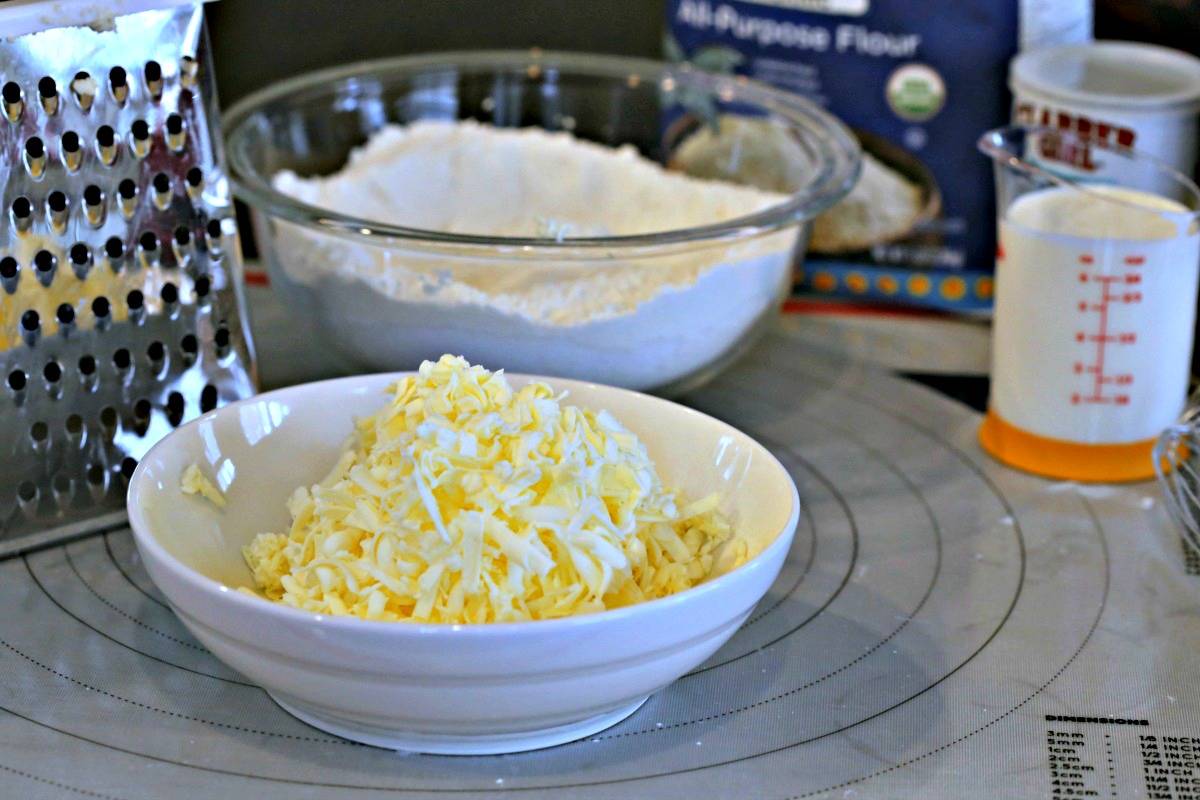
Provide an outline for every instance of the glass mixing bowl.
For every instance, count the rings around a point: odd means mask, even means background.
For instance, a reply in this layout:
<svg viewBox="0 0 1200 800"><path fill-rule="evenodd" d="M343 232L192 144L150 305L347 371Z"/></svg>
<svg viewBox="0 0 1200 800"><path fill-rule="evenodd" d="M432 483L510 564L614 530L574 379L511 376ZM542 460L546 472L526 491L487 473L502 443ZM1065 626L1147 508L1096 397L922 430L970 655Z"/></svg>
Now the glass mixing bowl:
<svg viewBox="0 0 1200 800"><path fill-rule="evenodd" d="M245 98L226 114L228 160L235 191L251 208L256 238L272 282L295 312L311 319L322 337L358 370L409 369L449 351L494 369L567 377L668 394L683 392L705 382L746 349L776 316L804 247L808 221L842 197L858 178L859 150L850 132L829 114L799 97L735 76L709 74L684 65L594 55L522 52L445 53L358 63L297 77ZM644 157L681 171L701 163L703 176L736 182L748 159L780 160L794 190L752 214L700 226L614 236L494 236L412 228L388 219L366 219L307 204L275 189L272 178L285 169L304 177L334 174L376 131L391 124L469 119L500 127L539 127L611 146L631 145ZM710 149L676 162L677 149L702 132ZM719 121L729 114L756 118L754 125L724 126Z"/></svg>

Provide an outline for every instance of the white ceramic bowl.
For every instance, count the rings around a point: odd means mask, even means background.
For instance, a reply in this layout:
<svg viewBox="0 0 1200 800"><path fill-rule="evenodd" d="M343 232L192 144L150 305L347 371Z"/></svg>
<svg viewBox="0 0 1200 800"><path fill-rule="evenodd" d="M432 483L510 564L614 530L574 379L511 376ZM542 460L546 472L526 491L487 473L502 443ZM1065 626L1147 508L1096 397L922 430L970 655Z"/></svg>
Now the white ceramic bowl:
<svg viewBox="0 0 1200 800"><path fill-rule="evenodd" d="M573 404L610 411L644 440L665 482L694 497L720 491L724 510L757 555L741 567L678 595L616 610L559 620L483 625L433 625L375 622L315 615L236 592L253 582L239 550L259 532L285 530L289 521L284 502L296 486L318 482L335 462L356 417L374 413L385 401L384 389L400 374L344 378L275 391L210 412L166 437L145 456L131 480L128 507L136 542L148 572L189 630L220 659L266 688L281 706L314 726L349 739L390 748L449 754L514 752L553 745L592 734L630 715L645 699L709 657L736 631L775 579L788 552L800 511L796 487L786 470L764 447L725 423L671 402L624 390L566 380L542 379L569 392ZM228 503L224 511L180 491L181 472L197 462L224 488ZM509 376L519 386L530 378Z"/></svg>

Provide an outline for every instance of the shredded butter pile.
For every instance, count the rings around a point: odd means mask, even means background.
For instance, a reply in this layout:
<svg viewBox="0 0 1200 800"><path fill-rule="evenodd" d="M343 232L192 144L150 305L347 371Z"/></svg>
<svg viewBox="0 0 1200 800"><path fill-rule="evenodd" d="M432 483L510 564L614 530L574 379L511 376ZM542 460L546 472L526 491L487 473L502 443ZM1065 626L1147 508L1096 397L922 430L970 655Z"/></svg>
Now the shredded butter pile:
<svg viewBox="0 0 1200 800"><path fill-rule="evenodd" d="M610 414L568 406L546 384L532 383L514 392L503 375L446 355L390 387L391 402L377 414L359 421L350 447L321 484L297 490L287 504L293 520L289 533L260 533L243 551L259 588L267 598L313 612L390 621L469 623L550 619L620 607L678 592L742 563L747 557L746 542L734 538L714 495L682 506L677 493L663 487L644 445Z"/></svg>

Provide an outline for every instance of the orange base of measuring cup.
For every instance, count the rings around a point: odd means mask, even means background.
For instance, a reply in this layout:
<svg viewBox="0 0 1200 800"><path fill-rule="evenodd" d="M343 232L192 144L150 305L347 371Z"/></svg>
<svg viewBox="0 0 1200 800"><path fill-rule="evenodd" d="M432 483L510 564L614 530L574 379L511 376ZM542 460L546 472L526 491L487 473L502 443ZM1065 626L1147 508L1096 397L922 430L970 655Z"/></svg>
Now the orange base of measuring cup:
<svg viewBox="0 0 1200 800"><path fill-rule="evenodd" d="M1152 453L1155 439L1122 444L1087 444L1036 435L1013 426L989 409L979 430L979 440L984 450L1002 463L1040 476L1087 482L1120 482L1146 480L1154 476Z"/></svg>

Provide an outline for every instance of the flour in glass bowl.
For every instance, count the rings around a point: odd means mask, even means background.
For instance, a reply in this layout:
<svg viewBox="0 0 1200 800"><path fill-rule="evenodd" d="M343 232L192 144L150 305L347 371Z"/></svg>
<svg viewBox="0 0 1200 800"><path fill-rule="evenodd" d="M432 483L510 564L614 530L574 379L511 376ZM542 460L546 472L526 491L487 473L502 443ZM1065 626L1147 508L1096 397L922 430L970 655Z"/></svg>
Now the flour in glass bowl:
<svg viewBox="0 0 1200 800"><path fill-rule="evenodd" d="M277 222L275 266L327 331L336 331L336 345L362 365L376 369L406 368L447 351L513 371L555 374L647 390L682 381L736 349L756 326L772 316L790 280L790 258L798 236L796 228L736 243L718 242L668 253L626 255L621 248L602 249L586 259L474 250L451 254L389 240L377 246ZM727 221L782 202L783 195L668 171L628 146L616 149L539 129L501 129L469 122L420 122L382 128L333 176L305 178L286 171L275 175L275 188L308 204L383 223L460 234L570 238L642 234Z"/></svg>

